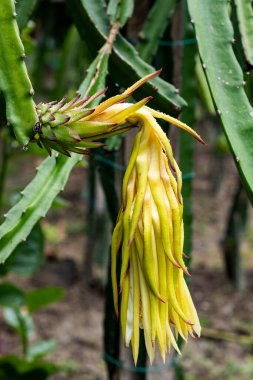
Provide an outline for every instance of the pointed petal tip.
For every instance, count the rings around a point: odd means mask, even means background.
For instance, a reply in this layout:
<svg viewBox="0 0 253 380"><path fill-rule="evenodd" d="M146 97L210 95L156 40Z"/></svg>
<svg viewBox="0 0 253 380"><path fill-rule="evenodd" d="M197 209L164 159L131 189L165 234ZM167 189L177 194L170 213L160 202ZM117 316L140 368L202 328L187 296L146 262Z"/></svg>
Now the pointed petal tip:
<svg viewBox="0 0 253 380"><path fill-rule="evenodd" d="M201 327L198 323L196 327L196 325L195 323L193 326L194 333L195 333L197 338L199 338L201 335Z"/></svg>
<svg viewBox="0 0 253 380"><path fill-rule="evenodd" d="M159 76L163 69L164 68L160 68L160 69L151 74L150 75L149 79L151 79L157 76Z"/></svg>
<svg viewBox="0 0 253 380"><path fill-rule="evenodd" d="M181 269L182 269L182 268L179 263L174 260L172 260L174 261L170 260L175 267Z"/></svg>
<svg viewBox="0 0 253 380"><path fill-rule="evenodd" d="M146 102L146 103L153 99L153 96L149 96L145 98Z"/></svg>
<svg viewBox="0 0 253 380"><path fill-rule="evenodd" d="M198 140L196 141L199 141L201 144L206 145L208 144L199 136L194 137Z"/></svg>
<svg viewBox="0 0 253 380"><path fill-rule="evenodd" d="M191 277L191 274L189 272L187 267L183 267L185 268L182 268L183 272L189 277Z"/></svg>
<svg viewBox="0 0 253 380"><path fill-rule="evenodd" d="M163 303L165 304L167 302L163 299L165 298L163 298L159 295L157 298Z"/></svg>

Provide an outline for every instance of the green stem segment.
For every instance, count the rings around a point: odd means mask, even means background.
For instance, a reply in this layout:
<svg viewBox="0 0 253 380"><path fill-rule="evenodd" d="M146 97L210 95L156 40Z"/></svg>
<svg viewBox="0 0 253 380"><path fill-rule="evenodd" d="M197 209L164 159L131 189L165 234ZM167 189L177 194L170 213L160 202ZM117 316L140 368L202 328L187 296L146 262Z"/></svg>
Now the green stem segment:
<svg viewBox="0 0 253 380"><path fill-rule="evenodd" d="M8 123L12 126L17 139L22 144L27 144L31 135L32 129L37 120L37 116L33 99L34 91L31 84L24 61L25 55L24 48L20 38L18 27L16 20L16 14L13 0L1 0L0 3L0 64L0 89L3 91L6 103L6 115Z"/></svg>
<svg viewBox="0 0 253 380"><path fill-rule="evenodd" d="M253 172L252 168L253 156L253 109L249 102L244 89L245 84L242 70L235 56L233 49L234 38L232 25L229 16L227 0L212 1L206 0L188 0L189 11L194 25L200 54L207 78L217 111L220 116L227 139L243 184L252 203L253 203Z"/></svg>
<svg viewBox="0 0 253 380"><path fill-rule="evenodd" d="M140 39L137 49L140 53L140 57L147 62L151 62L152 58L155 54L157 50L159 45L160 39L163 35L169 23L171 17L175 9L177 4L177 0L157 0L154 4L149 13L146 21L142 30L140 34Z"/></svg>
<svg viewBox="0 0 253 380"><path fill-rule="evenodd" d="M245 56L248 63L252 66L253 64L253 14L252 1L250 0L234 0L234 2L236 6L237 15L241 37L243 47Z"/></svg>

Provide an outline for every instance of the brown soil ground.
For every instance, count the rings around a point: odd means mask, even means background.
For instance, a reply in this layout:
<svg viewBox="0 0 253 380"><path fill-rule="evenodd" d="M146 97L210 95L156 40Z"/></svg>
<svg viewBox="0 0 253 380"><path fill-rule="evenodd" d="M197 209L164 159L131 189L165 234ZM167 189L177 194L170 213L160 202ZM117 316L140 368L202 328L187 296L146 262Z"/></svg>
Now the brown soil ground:
<svg viewBox="0 0 253 380"><path fill-rule="evenodd" d="M219 162L213 160L213 149L210 144L205 147L198 145L196 155L196 177L194 188L194 236L191 285L192 295L204 327L201 339L192 339L183 350L181 363L185 370L185 379L190 380L249 380L253 378L253 300L252 296L253 284L253 216L251 211L247 229L243 236L241 251L245 276L245 289L236 292L225 277L221 248L226 219L237 179L234 163L228 154L223 157L223 175L219 175L221 168ZM86 174L84 168L75 168L69 182L62 196L72 204L67 209L50 212L43 222L44 229L49 240L46 246L47 263L32 279L11 278L25 289L52 285L61 286L66 289L66 295L63 300L42 310L35 314L35 321L37 328L37 338L58 340L59 344L57 349L49 355L48 359L58 363L67 363L72 369L68 375L57 374L51 380L106 380L106 371L102 349L104 295L102 286L91 287L86 283L83 273L85 254L90 256L93 252L85 252L85 229L87 232L85 193L87 189ZM8 191L24 185L33 174L31 167L35 165L26 158L23 163L20 159L13 165L8 184ZM18 341L15 334L6 326L0 315L1 342L1 353L19 352ZM93 269L93 274L97 283L104 283L105 272L100 261L96 259ZM159 371L149 373L148 379L173 379L173 371L164 368ZM133 373L122 370L123 378L134 379ZM17 178L16 174L22 166L23 178ZM108 249L104 246L104 254L106 258ZM218 189L214 190L221 178ZM161 363L157 357L157 364ZM207 141L211 138L206 136Z"/></svg>

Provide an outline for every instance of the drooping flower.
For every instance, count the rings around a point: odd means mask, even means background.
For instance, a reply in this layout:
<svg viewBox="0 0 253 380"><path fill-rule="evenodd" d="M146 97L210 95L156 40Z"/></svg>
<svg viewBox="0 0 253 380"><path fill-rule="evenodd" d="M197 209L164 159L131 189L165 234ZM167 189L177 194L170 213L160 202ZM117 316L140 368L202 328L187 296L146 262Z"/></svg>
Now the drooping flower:
<svg viewBox="0 0 253 380"><path fill-rule="evenodd" d="M200 335L200 325L197 314L184 278L184 273L189 274L183 259L183 246L184 234L182 217L183 213L183 201L181 195L181 173L173 156L169 141L153 116L172 121L171 117L144 107L135 113L133 121L138 122L140 129L135 138L128 166L124 176L122 192L122 205L112 239L112 277L115 308L118 314L118 291L116 277L116 270L117 254L121 249L121 268L119 290L121 294L120 313L123 340L127 347L131 342L135 364L137 362L139 347L139 329L143 328L147 351L152 363L155 350L156 339L164 361L166 351L170 351L171 345L179 352L176 340L179 334L186 341L189 335ZM177 125L189 130L183 125L177 121Z"/></svg>
<svg viewBox="0 0 253 380"><path fill-rule="evenodd" d="M92 100L103 93L96 94L89 98L82 100L78 97L67 103L63 100L58 103L39 104L37 108L40 122L35 125L33 141L44 145L50 154L52 148L68 156L72 152L85 153L88 148L93 148L103 145L98 140L127 131L134 126L140 127L135 138L128 165L124 176L122 190L122 204L112 238L111 269L115 310L120 316L123 340L127 347L131 342L135 364L137 362L139 347L139 329L143 329L147 351L152 363L155 352L155 342L157 341L163 359L172 346L179 352L176 340L179 335L186 341L189 335L200 335L200 323L184 277L188 272L183 257L184 230L183 225L183 202L181 194L182 179L180 170L174 158L170 142L155 119L163 119L185 130L202 143L203 141L198 134L185 124L170 116L147 107L148 97L136 103L125 103L135 90L148 80L160 72L156 72L141 79L121 94L108 99L92 109L86 108ZM117 283L117 256L121 251L121 264L119 290Z"/></svg>

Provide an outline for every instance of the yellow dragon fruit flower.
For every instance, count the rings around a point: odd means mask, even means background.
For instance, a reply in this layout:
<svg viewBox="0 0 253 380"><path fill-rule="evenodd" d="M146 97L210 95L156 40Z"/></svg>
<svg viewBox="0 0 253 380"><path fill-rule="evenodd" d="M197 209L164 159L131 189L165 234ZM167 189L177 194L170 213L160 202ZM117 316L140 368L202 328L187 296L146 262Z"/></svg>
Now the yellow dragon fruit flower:
<svg viewBox="0 0 253 380"><path fill-rule="evenodd" d="M94 148L101 145L100 139L127 131L133 126L139 126L139 131L135 138L129 162L124 177L122 189L122 204L112 238L111 267L115 312L119 315L119 292L120 294L120 316L123 340L127 347L131 342L135 364L137 362L139 347L139 329L143 328L147 351L152 363L155 352L155 342L157 341L163 359L172 346L179 352L176 340L179 334L186 341L189 334L199 336L201 329L197 314L184 278L184 273L189 274L183 259L183 244L184 236L183 219L183 202L181 194L182 179L180 170L174 158L170 142L155 119L163 119L185 130L202 143L203 141L198 134L185 124L170 116L147 107L148 97L136 103L125 103L135 90L148 80L160 73L161 71L145 76L122 93L106 100L93 109L86 109L87 105L101 93L96 94L89 98L82 100L77 97L66 104L64 98L60 103L41 104L37 106L39 121L34 127L34 141L45 146L49 152L54 149L68 155L71 151L84 154L87 148ZM122 259L119 289L117 285L116 272L117 256L121 250Z"/></svg>
<svg viewBox="0 0 253 380"><path fill-rule="evenodd" d="M132 345L134 362L137 363L139 348L139 328L143 329L147 351L152 364L154 357L156 339L164 362L166 353L172 346L179 352L176 340L179 334L184 340L188 340L188 334L199 336L201 328L197 314L184 278L184 273L189 274L183 259L183 242L184 238L183 219L183 203L181 195L182 176L173 155L171 146L167 137L160 127L155 118L160 118L168 121L191 133L194 137L203 142L199 136L185 124L167 115L149 108L142 104L140 108L138 104L119 104L111 106L102 118L105 122L106 118L114 122L123 122L122 115L125 121L139 126L140 129L135 138L129 162L123 179L122 196L122 205L112 237L111 267L115 310L118 315L118 293L121 292L120 316L123 340L126 346ZM117 253L121 251L121 268L119 290L117 286L116 273Z"/></svg>

